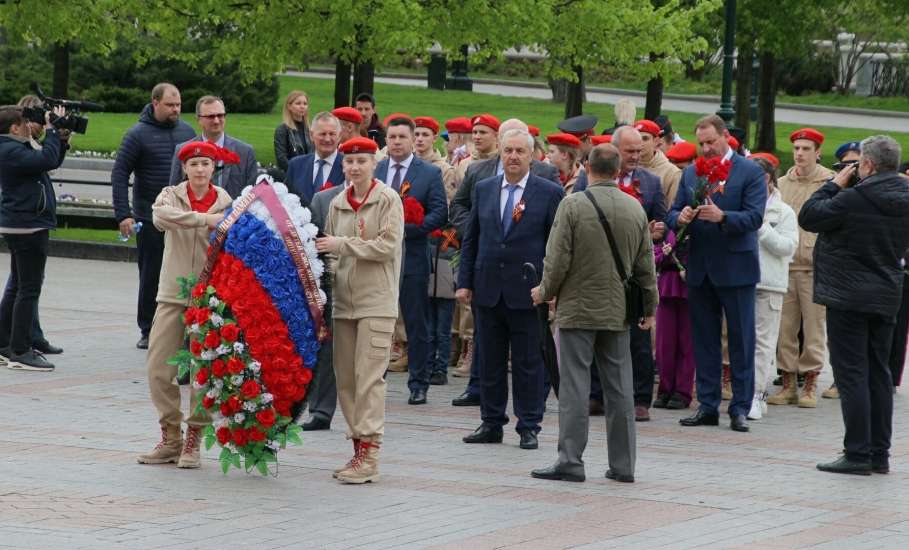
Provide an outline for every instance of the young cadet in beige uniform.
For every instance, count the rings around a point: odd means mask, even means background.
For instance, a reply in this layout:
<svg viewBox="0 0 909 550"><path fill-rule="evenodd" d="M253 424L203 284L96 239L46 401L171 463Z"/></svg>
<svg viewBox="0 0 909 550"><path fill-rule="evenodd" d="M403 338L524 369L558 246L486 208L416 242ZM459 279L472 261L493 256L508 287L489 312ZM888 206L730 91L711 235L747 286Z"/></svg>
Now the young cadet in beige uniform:
<svg viewBox="0 0 909 550"><path fill-rule="evenodd" d="M640 133L644 147L642 151L640 163L641 167L660 177L667 212L673 203L677 192L682 173L680 169L670 162L660 148L661 138L663 131L655 122L644 119L636 122L634 126Z"/></svg>
<svg viewBox="0 0 909 550"><path fill-rule="evenodd" d="M151 399L159 414L161 440L152 451L138 456L137 461L143 464L177 463L179 468L198 468L200 464L200 430L211 421L208 413L196 413L197 395L191 386L191 401L185 442L181 432L182 413L180 388L172 382L178 369L167 362L184 344L184 325L182 317L189 300L177 298L180 290L177 278L201 273L206 261L210 231L221 221L224 211L232 202L229 192L211 183L217 160L238 165L240 160L237 155L214 144L205 142L189 142L177 153L189 180L162 190L152 207L154 226L164 233L164 249L156 311L150 332L147 366Z"/></svg>
<svg viewBox="0 0 909 550"><path fill-rule="evenodd" d="M387 366L395 320L398 315L398 299L404 229L403 202L394 190L374 178L376 143L367 138L357 137L342 144L339 149L344 155L343 167L348 189L333 199L329 207L324 237L317 239L316 249L330 254L329 267L333 277L333 340L334 368L340 405L348 427L348 436L353 440L354 455L346 465L335 471L335 477L342 482L360 484L378 480L378 452L384 431L386 384L383 376Z"/></svg>
<svg viewBox="0 0 909 550"><path fill-rule="evenodd" d="M578 161L581 151L581 141L572 134L563 133L547 134L546 139L549 146L547 157L550 163L558 168L560 181L566 196L572 193L576 183L583 169Z"/></svg>
<svg viewBox="0 0 909 550"><path fill-rule="evenodd" d="M824 365L826 354L826 308L813 302L814 270L813 252L817 235L799 227L799 243L789 270L788 290L783 302L779 341L778 364L783 373L783 385L779 392L768 398L767 403L773 405L796 404L800 407L814 408L817 404L816 379ZM783 201L798 213L808 198L834 176L833 172L818 163L824 135L813 128L803 128L790 134L795 164L778 182ZM802 395L798 395L797 378L802 373L805 379ZM803 348L800 354L798 336L800 325L804 336Z"/></svg>
<svg viewBox="0 0 909 550"><path fill-rule="evenodd" d="M442 177L448 203L450 203L457 188L455 180L455 168L448 163L435 148L434 144L440 131L440 125L434 118L426 116L418 116L413 119L415 124L414 139L414 151L417 157L439 168L442 172Z"/></svg>

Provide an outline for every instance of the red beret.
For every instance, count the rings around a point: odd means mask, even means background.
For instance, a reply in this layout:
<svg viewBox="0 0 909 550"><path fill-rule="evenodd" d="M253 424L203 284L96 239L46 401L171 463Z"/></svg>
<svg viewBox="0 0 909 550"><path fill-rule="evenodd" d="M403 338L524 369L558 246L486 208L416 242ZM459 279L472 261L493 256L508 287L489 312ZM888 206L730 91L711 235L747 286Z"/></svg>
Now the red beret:
<svg viewBox="0 0 909 550"><path fill-rule="evenodd" d="M642 119L634 123L634 128L640 132L644 133L648 133L654 137L659 137L662 132L659 126L654 122L646 119Z"/></svg>
<svg viewBox="0 0 909 550"><path fill-rule="evenodd" d="M581 144L580 140L576 137L567 133L556 133L545 136L547 141L550 145L558 145L576 148L580 148Z"/></svg>
<svg viewBox="0 0 909 550"><path fill-rule="evenodd" d="M734 150L736 151L739 149L740 145L739 141L733 136L729 135L731 136L727 136L727 142L730 147Z"/></svg>
<svg viewBox="0 0 909 550"><path fill-rule="evenodd" d="M528 130L531 135L535 137L539 137L540 133L540 129L537 127L532 125L528 125Z"/></svg>
<svg viewBox="0 0 909 550"><path fill-rule="evenodd" d="M774 155L770 153L764 152L758 152L750 155L748 158L753 159L759 158L765 160L771 164L775 169L779 169L780 162L778 158Z"/></svg>
<svg viewBox="0 0 909 550"><path fill-rule="evenodd" d="M591 136L591 142L593 146L595 146L612 142L612 134L607 134L605 135L597 135Z"/></svg>
<svg viewBox="0 0 909 550"><path fill-rule="evenodd" d="M430 129L434 134L438 134L440 130L440 126L438 122L434 118L426 116L418 116L413 119L414 123L416 127L421 127Z"/></svg>
<svg viewBox="0 0 909 550"><path fill-rule="evenodd" d="M412 117L410 115L403 113L393 113L386 116L383 120L383 126L387 128L390 122L395 119L401 118L413 121Z"/></svg>
<svg viewBox="0 0 909 550"><path fill-rule="evenodd" d="M378 149L377 143L368 138L359 136L350 139L341 144L339 148L340 152L346 155L353 154L375 154Z"/></svg>
<svg viewBox="0 0 909 550"><path fill-rule="evenodd" d="M822 133L812 128L802 128L790 134L790 141L793 142L799 139L806 139L814 142L819 146L823 144L825 137Z"/></svg>
<svg viewBox="0 0 909 550"><path fill-rule="evenodd" d="M357 124L361 124L364 120L358 110L352 107L338 107L331 111L334 116L340 120L341 120Z"/></svg>
<svg viewBox="0 0 909 550"><path fill-rule="evenodd" d="M479 125L483 125L488 127L492 129L497 132L499 129L500 123L499 119L494 116L490 114L480 114L472 117L471 122L472 127Z"/></svg>
<svg viewBox="0 0 909 550"><path fill-rule="evenodd" d="M685 162L692 161L697 155L697 148L694 143L682 141L674 145L665 153L668 159L673 162Z"/></svg>
<svg viewBox="0 0 909 550"><path fill-rule="evenodd" d="M472 125L471 120L465 117L455 117L457 118L450 119L445 122L445 127L449 133L471 133Z"/></svg>
<svg viewBox="0 0 909 550"><path fill-rule="evenodd" d="M190 141L183 146L178 153L178 158L182 163L191 158L202 157L206 157L216 161L221 161L227 164L238 164L240 160L237 154L224 148L220 147L213 143L200 141Z"/></svg>

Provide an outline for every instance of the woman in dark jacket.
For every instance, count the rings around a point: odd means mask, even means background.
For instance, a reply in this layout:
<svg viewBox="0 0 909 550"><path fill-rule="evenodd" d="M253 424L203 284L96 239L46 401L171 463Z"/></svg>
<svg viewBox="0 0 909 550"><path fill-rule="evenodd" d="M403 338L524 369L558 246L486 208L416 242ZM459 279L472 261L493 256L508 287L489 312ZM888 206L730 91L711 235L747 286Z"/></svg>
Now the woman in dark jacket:
<svg viewBox="0 0 909 550"><path fill-rule="evenodd" d="M313 145L308 125L308 112L309 100L305 92L296 90L289 93L285 101L283 112L283 123L276 128L274 136L274 148L277 166L282 177L288 166L289 160L297 156L308 154L313 151Z"/></svg>
<svg viewBox="0 0 909 550"><path fill-rule="evenodd" d="M5 106L0 108L0 229L11 255L10 280L0 302L0 359L11 369L51 372L55 367L31 347L31 330L44 276L50 230L56 227L54 190L48 172L61 166L65 153L58 132L49 121L50 113L46 113L45 138L41 150L34 149L31 143L31 130L19 106ZM64 116L64 110L58 107L54 111L57 116Z"/></svg>

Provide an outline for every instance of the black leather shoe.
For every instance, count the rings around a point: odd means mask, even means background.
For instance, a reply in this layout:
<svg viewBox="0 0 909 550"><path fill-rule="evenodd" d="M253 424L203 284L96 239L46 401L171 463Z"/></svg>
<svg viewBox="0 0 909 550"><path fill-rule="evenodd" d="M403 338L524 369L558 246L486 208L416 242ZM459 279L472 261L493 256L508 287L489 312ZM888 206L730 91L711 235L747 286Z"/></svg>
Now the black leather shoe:
<svg viewBox="0 0 909 550"><path fill-rule="evenodd" d="M681 425L689 427L706 425L704 426L717 426L719 423L719 415L715 413L714 414L706 413L700 410L698 410L694 415L678 420Z"/></svg>
<svg viewBox="0 0 909 550"><path fill-rule="evenodd" d="M604 407L603 403L596 399L591 398L589 401L589 416L602 416L605 414Z"/></svg>
<svg viewBox="0 0 909 550"><path fill-rule="evenodd" d="M301 426L303 431L309 431L330 430L330 421L320 417L313 416L306 422Z"/></svg>
<svg viewBox="0 0 909 550"><path fill-rule="evenodd" d="M520 445L519 445L521 449L538 449L538 439L536 434L531 430L524 430L520 432Z"/></svg>
<svg viewBox="0 0 909 550"><path fill-rule="evenodd" d="M422 390L418 389L411 392L408 402L411 405L415 405L426 404L427 400L427 395L426 390Z"/></svg>
<svg viewBox="0 0 909 550"><path fill-rule="evenodd" d="M870 461L866 462L853 461L847 458L846 455L843 455L835 461L827 463L818 463L816 467L820 471L843 474L849 474L869 476L872 472L872 465Z"/></svg>
<svg viewBox="0 0 909 550"><path fill-rule="evenodd" d="M480 406L480 395L471 395L468 391L464 391L463 393L452 401L452 406Z"/></svg>
<svg viewBox="0 0 909 550"><path fill-rule="evenodd" d="M872 456L871 462L871 466L872 472L880 474L889 474L890 470L889 463L889 459L885 457Z"/></svg>
<svg viewBox="0 0 909 550"><path fill-rule="evenodd" d="M680 410L687 409L689 405L682 397L675 395L667 402L665 409L676 410Z"/></svg>
<svg viewBox="0 0 909 550"><path fill-rule="evenodd" d="M63 348L56 346L52 345L47 339L43 339L33 343L32 348L46 355L63 354Z"/></svg>
<svg viewBox="0 0 909 550"><path fill-rule="evenodd" d="M531 471L532 478L551 480L578 482L585 482L585 474L572 474L560 471L554 466L552 466L547 468L535 469Z"/></svg>
<svg viewBox="0 0 909 550"><path fill-rule="evenodd" d="M626 474L618 474L609 469L605 472L605 478L612 480L625 483L634 483L634 476Z"/></svg>
<svg viewBox="0 0 909 550"><path fill-rule="evenodd" d="M481 424L471 435L466 436L461 440L465 443L501 443L503 439L503 429L499 426L494 426L485 424Z"/></svg>
<svg viewBox="0 0 909 550"><path fill-rule="evenodd" d="M652 405L654 409L655 408L666 409L667 405L671 398L671 396L667 394L658 394Z"/></svg>
<svg viewBox="0 0 909 550"><path fill-rule="evenodd" d="M748 425L747 420L745 415L730 415L730 427L733 431L742 432L749 432L750 430Z"/></svg>
<svg viewBox="0 0 909 550"><path fill-rule="evenodd" d="M142 336L138 342L136 344L136 348L140 349L147 350L149 345L149 340L148 336Z"/></svg>
<svg viewBox="0 0 909 550"><path fill-rule="evenodd" d="M432 373L429 384L434 385L447 385L448 383L447 373L443 372Z"/></svg>

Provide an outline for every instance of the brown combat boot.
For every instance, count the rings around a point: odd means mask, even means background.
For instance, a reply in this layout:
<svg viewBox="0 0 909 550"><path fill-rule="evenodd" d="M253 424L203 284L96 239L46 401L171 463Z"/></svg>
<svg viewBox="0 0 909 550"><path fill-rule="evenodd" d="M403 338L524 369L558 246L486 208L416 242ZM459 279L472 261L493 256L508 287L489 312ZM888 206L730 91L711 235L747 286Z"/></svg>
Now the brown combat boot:
<svg viewBox="0 0 909 550"><path fill-rule="evenodd" d="M176 463L180 457L183 445L181 428L178 426L161 426L161 439L151 452L142 454L137 457L137 462L141 464L157 464Z"/></svg>
<svg viewBox="0 0 909 550"><path fill-rule="evenodd" d="M729 365L723 365L722 370L722 379L721 400L730 400L732 397L731 370Z"/></svg>
<svg viewBox="0 0 909 550"><path fill-rule="evenodd" d="M339 473L351 467L357 456L359 452L360 439L356 438L352 438L354 452L352 456L345 465L339 468L334 469L332 476L333 478L337 478Z"/></svg>
<svg viewBox="0 0 909 550"><path fill-rule="evenodd" d="M464 344L462 348L462 354L457 364L457 368L452 371L452 376L457 377L469 377L470 373L471 365L473 361L474 347L474 343L473 339L464 340Z"/></svg>
<svg viewBox="0 0 909 550"><path fill-rule="evenodd" d="M831 399L839 399L839 394L835 381L829 388L822 393L822 398Z"/></svg>
<svg viewBox="0 0 909 550"><path fill-rule="evenodd" d="M202 428L197 426L188 426L187 429L182 452L177 463L177 468L192 469L201 467L200 450L200 441Z"/></svg>
<svg viewBox="0 0 909 550"><path fill-rule="evenodd" d="M448 364L449 368L455 368L459 362L462 352L463 343L459 336L455 334L452 335L451 351Z"/></svg>
<svg viewBox="0 0 909 550"><path fill-rule="evenodd" d="M375 441L367 439L361 439L357 455L354 458L350 467L338 473L337 478L340 482L351 484L363 484L379 480L378 463L378 456L379 444Z"/></svg>
<svg viewBox="0 0 909 550"><path fill-rule="evenodd" d="M408 372L408 356L406 344L398 343L398 348L399 350L397 359L392 359L387 370L393 372Z"/></svg>
<svg viewBox="0 0 909 550"><path fill-rule="evenodd" d="M819 373L816 370L811 372L806 372L804 376L804 384L802 389L802 393L798 398L797 403L800 408L817 408L817 378Z"/></svg>
<svg viewBox="0 0 909 550"><path fill-rule="evenodd" d="M778 392L767 399L767 403L773 405L779 405L798 404L799 400L797 382L797 373L782 372L782 378L783 384L781 388Z"/></svg>

